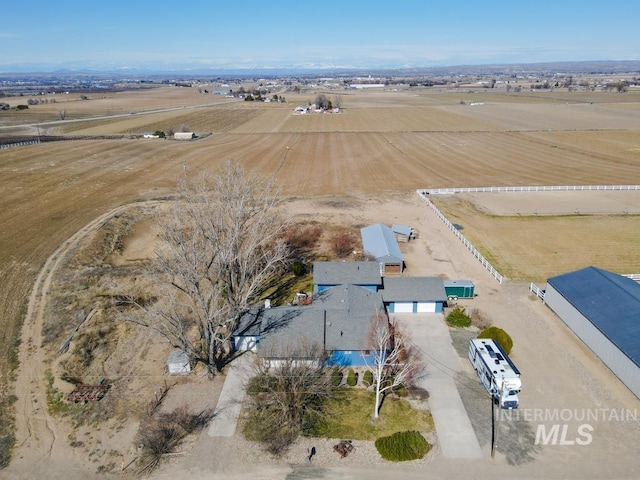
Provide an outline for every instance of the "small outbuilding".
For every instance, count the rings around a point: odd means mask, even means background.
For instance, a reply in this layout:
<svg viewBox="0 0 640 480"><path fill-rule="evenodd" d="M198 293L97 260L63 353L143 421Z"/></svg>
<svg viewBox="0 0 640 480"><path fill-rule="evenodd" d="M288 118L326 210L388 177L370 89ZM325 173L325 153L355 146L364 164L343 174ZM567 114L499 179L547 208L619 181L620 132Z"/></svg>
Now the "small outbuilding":
<svg viewBox="0 0 640 480"><path fill-rule="evenodd" d="M413 238L413 229L409 226L393 224L391 228L396 237L399 242L407 242Z"/></svg>
<svg viewBox="0 0 640 480"><path fill-rule="evenodd" d="M558 316L603 362L635 395L640 399L640 284L629 278L591 266L586 268L548 279L544 301Z"/></svg>
<svg viewBox="0 0 640 480"><path fill-rule="evenodd" d="M172 375L185 375L191 373L191 368L190 361L188 356L185 351L179 350L174 350L169 353L166 365L168 373Z"/></svg>
<svg viewBox="0 0 640 480"><path fill-rule="evenodd" d="M392 229L385 225L381 224L375 224L361 229L361 234L363 249L364 252L373 256L377 261L379 265L381 275L398 274L402 274L404 266L404 260L398 242Z"/></svg>

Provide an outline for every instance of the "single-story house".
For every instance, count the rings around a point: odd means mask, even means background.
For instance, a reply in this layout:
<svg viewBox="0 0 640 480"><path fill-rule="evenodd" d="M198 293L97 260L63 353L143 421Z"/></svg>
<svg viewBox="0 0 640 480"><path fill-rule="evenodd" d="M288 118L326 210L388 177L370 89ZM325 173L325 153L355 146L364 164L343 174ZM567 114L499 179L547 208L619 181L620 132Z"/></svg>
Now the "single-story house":
<svg viewBox="0 0 640 480"><path fill-rule="evenodd" d="M380 275L398 274L402 273L404 266L403 256L394 233L390 228L382 224L375 224L361 229L361 235L364 252L373 256L380 265Z"/></svg>
<svg viewBox="0 0 640 480"><path fill-rule="evenodd" d="M442 313L447 297L442 279L438 277L385 277L383 288L379 291L382 295L384 305L389 313Z"/></svg>
<svg viewBox="0 0 640 480"><path fill-rule="evenodd" d="M591 266L583 269L561 275L548 279L544 301L558 316L603 362L636 396L640 399L640 284L629 278Z"/></svg>
<svg viewBox="0 0 640 480"><path fill-rule="evenodd" d="M337 285L344 284L357 285L376 292L382 285L382 279L380 275L380 269L377 262L337 262L323 261L314 263L313 268L314 293L319 293L326 289Z"/></svg>
<svg viewBox="0 0 640 480"><path fill-rule="evenodd" d="M327 289L315 295L311 305L297 307L289 306L255 310L244 316L234 338L234 344L237 350L256 350L259 357L273 365L284 358L298 358L302 360L314 360L309 358L309 351L321 350L327 357L326 363L330 365L353 366L361 366L372 362L368 341L370 328L376 315L385 311L381 295L366 288L354 285L339 285Z"/></svg>
<svg viewBox="0 0 640 480"><path fill-rule="evenodd" d="M259 357L273 365L286 358L295 358L304 361L317 361L307 355L315 348L325 353L328 364L362 366L372 361L368 343L370 330L376 315L390 313L441 313L447 299L443 280L438 277L382 277L377 262L315 262L314 267L314 293L310 304L268 308L264 307L253 309L244 314L234 331L233 344L237 351L256 351Z"/></svg>

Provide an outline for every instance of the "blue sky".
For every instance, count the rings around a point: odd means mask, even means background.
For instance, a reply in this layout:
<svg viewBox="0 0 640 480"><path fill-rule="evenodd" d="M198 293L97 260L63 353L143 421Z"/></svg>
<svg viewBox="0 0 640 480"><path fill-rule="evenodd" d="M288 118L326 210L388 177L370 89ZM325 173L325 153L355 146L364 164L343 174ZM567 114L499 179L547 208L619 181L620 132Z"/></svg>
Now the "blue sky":
<svg viewBox="0 0 640 480"><path fill-rule="evenodd" d="M3 6L3 20L0 24L0 71L49 71L64 68L182 70L264 68L381 68L422 67L469 64L524 63L583 60L640 60L640 2L623 0L613 2L546 0L509 2L429 0L367 1L228 1L181 2L171 1L110 0L101 2L68 0L22 0Z"/></svg>

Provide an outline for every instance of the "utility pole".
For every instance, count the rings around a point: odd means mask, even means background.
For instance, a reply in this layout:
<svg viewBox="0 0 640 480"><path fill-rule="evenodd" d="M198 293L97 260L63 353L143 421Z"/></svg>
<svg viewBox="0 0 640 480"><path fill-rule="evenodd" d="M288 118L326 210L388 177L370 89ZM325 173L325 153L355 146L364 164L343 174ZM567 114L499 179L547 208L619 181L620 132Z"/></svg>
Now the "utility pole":
<svg viewBox="0 0 640 480"><path fill-rule="evenodd" d="M491 457L493 460L495 456L496 440L496 436L497 432L496 428L495 409L495 401L493 397L494 396L490 396L491 402L492 424L491 450Z"/></svg>
<svg viewBox="0 0 640 480"><path fill-rule="evenodd" d="M495 406L496 402L492 397L492 437L491 458L493 459L495 456L495 450L497 445L498 429L498 423L495 417ZM502 377L502 381L499 394L499 399L497 403L500 409L500 402L503 398L504 386L504 374Z"/></svg>

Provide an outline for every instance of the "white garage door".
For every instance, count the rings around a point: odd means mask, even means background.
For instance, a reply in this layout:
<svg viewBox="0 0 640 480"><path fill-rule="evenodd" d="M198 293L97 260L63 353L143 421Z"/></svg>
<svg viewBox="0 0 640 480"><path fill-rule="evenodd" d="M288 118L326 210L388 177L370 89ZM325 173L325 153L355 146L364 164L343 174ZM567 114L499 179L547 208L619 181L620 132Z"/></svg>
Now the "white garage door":
<svg viewBox="0 0 640 480"><path fill-rule="evenodd" d="M417 312L422 313L435 313L436 311L436 303L434 302L418 302L417 307Z"/></svg>
<svg viewBox="0 0 640 480"><path fill-rule="evenodd" d="M394 313L412 313L413 311L413 302L396 302L394 305Z"/></svg>

